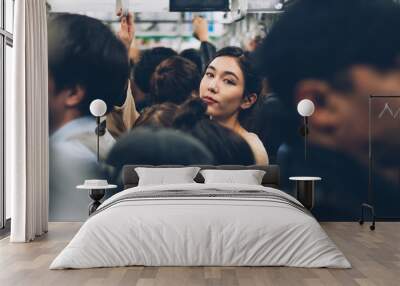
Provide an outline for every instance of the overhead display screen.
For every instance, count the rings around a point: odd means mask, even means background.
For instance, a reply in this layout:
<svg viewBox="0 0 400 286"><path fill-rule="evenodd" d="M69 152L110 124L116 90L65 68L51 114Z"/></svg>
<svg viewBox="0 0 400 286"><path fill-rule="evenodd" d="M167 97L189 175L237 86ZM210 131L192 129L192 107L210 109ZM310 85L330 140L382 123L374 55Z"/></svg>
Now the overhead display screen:
<svg viewBox="0 0 400 286"><path fill-rule="evenodd" d="M178 12L183 11L188 11L186 12L193 11L195 12L200 11L229 11L229 0L170 0L170 11Z"/></svg>

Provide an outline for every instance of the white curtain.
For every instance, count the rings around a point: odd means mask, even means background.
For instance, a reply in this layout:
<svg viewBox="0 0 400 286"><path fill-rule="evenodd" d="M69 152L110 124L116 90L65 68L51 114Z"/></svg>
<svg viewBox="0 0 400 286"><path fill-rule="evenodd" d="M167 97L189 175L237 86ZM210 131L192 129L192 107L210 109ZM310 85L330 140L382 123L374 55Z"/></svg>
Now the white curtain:
<svg viewBox="0 0 400 286"><path fill-rule="evenodd" d="M14 44L13 51L14 55L13 88L13 95L6 100L6 187L11 189L11 233L10 242L28 242L48 231L48 172L48 88L47 77L48 73L47 52L47 25L45 0L19 0L15 2L14 29Z"/></svg>

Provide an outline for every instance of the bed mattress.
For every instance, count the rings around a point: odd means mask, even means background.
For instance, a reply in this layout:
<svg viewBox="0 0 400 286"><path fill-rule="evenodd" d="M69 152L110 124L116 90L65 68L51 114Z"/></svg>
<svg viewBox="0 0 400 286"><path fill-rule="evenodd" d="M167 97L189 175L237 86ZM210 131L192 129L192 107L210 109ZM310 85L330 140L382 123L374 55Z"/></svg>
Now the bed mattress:
<svg viewBox="0 0 400 286"><path fill-rule="evenodd" d="M277 266L351 268L350 264L343 254L330 239L315 219L296 199L277 189L254 185L224 184L194 184L183 184L148 186L140 186L125 190L106 200L99 208L84 224L72 240L51 264L50 269L109 267L136 265L153 266Z"/></svg>

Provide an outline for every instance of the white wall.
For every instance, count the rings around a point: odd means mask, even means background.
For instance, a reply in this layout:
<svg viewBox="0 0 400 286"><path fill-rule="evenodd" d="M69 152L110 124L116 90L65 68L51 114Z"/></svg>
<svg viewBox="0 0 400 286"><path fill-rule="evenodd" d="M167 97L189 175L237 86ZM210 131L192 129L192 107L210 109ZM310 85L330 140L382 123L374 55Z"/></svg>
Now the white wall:
<svg viewBox="0 0 400 286"><path fill-rule="evenodd" d="M6 65L5 70L5 94L6 98L12 94L11 91L12 84L11 83L11 77L13 70L13 65L12 48L7 45L6 46L6 56L5 61ZM6 211L6 219L11 218L11 195L10 188L5 187L5 193L6 205L5 203Z"/></svg>

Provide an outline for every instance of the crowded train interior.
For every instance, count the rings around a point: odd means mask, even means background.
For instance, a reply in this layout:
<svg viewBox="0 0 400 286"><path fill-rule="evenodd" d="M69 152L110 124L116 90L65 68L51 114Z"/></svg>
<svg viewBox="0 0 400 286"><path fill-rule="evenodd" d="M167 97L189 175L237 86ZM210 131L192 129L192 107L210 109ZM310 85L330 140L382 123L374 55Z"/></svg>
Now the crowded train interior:
<svg viewBox="0 0 400 286"><path fill-rule="evenodd" d="M397 285L400 268L400 81L400 0L15 0L0 0L0 269L0 285L372 285Z"/></svg>

